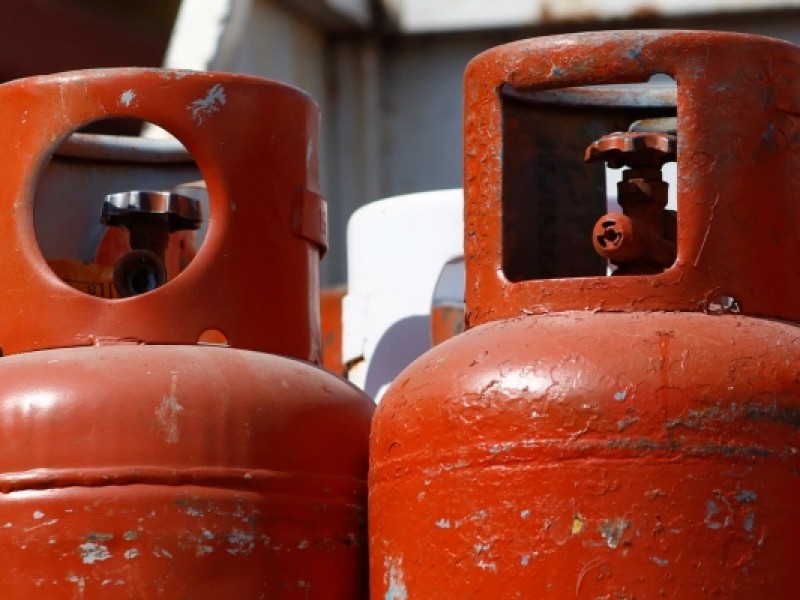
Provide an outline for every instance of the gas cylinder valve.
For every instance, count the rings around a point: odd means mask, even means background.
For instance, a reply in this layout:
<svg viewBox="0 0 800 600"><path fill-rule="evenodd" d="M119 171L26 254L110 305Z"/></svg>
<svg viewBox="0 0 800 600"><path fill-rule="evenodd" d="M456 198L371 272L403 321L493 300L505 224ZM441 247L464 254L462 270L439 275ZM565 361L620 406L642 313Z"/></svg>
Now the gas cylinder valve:
<svg viewBox="0 0 800 600"><path fill-rule="evenodd" d="M585 161L590 162L602 160L612 169L625 168L622 181L618 182L618 201L624 213L606 213L594 226L592 237L595 250L617 267L615 275L657 273L672 265L676 258L676 236L677 228L675 211L666 210L668 198L668 184L662 180L661 168L665 164L676 160L677 135L660 131L628 131L612 133L595 141L586 148Z"/></svg>
<svg viewBox="0 0 800 600"><path fill-rule="evenodd" d="M101 222L106 225L124 228L129 232L132 251L122 256L117 262L114 269L114 283L121 297L127 297L149 292L163 285L166 281L167 274L164 261L170 233L181 230L197 230L202 223L202 214L199 202L187 196L165 191L134 191L106 195L102 211Z"/></svg>

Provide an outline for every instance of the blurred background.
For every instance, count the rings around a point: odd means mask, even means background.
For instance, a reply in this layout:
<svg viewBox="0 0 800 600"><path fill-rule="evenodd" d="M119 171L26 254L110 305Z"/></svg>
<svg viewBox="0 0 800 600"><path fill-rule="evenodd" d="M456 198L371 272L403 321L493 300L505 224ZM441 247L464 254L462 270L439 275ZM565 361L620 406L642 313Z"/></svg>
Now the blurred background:
<svg viewBox="0 0 800 600"><path fill-rule="evenodd" d="M585 30L662 28L728 30L766 35L800 43L800 0L227 0L139 0L133 3L110 0L5 0L0 21L0 81L37 74L96 67L147 66L234 71L269 77L295 85L312 94L322 109L322 186L329 203L331 249L322 266L323 285L346 282L345 230L348 218L357 207L382 197L461 185L461 147L462 75L468 60L483 50L515 39ZM136 134L127 122L98 123L99 132Z"/></svg>

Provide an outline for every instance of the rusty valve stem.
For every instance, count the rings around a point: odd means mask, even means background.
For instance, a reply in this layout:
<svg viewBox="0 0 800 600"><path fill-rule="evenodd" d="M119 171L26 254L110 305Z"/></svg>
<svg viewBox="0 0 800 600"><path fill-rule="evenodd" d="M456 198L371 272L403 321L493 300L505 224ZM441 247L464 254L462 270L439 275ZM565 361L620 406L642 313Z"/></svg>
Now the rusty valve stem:
<svg viewBox="0 0 800 600"><path fill-rule="evenodd" d="M121 297L127 297L149 292L163 285L166 281L165 257L170 235L173 231L198 229L202 223L201 207L197 200L173 192L155 191L130 191L106 196L101 215L101 222L106 225L120 227L129 231L132 251L122 256L117 262L114 269L114 283Z"/></svg>
<svg viewBox="0 0 800 600"><path fill-rule="evenodd" d="M672 265L676 258L677 221L674 211L666 210L668 198L668 184L662 180L661 168L666 163L676 160L677 137L665 132L629 132L610 133L588 146L585 153L585 162L604 160L610 168L628 167L623 173L623 179L618 184L618 200L624 214L612 213L604 215L594 226L592 237L595 250L617 267L615 275L658 273Z"/></svg>

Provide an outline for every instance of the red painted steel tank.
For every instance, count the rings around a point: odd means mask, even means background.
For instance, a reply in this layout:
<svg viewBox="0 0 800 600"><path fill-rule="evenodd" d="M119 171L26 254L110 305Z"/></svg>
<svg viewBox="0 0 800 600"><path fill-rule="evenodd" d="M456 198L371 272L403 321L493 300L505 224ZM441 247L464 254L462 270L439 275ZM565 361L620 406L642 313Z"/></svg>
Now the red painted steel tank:
<svg viewBox="0 0 800 600"><path fill-rule="evenodd" d="M752 36L708 32L632 31L557 36L517 42L484 52L468 65L465 87L465 235L467 331L433 348L397 377L377 409L372 430L369 484L371 595L385 600L492 598L794 598L800 586L795 550L800 531L796 508L800 487L800 267L796 257L800 243L800 152L800 50L790 44ZM586 164L587 176L575 164L591 144L641 118L670 117L669 102L644 105L617 88L592 89L589 85L644 82L654 73L669 73L677 82L678 227L676 257L671 265L630 263L625 275L606 276L606 259L592 263L593 224L606 207L581 203L590 190L605 192L602 165ZM592 124L578 125L599 99L626 108L600 107ZM653 171L631 184L652 191ZM560 272L550 272L541 263L560 255ZM555 160L551 155L557 142L574 151ZM626 215L635 203L620 200Z"/></svg>
<svg viewBox="0 0 800 600"><path fill-rule="evenodd" d="M345 366L342 360L342 300L346 293L346 286L340 285L338 286L330 286L322 288L320 296L321 331L322 349L322 365L328 370L338 375L345 376Z"/></svg>
<svg viewBox="0 0 800 600"><path fill-rule="evenodd" d="M223 74L127 69L78 72L21 80L0 86L0 123L13 154L0 163L0 277L5 284L0 305L0 576L3 599L148 598L367 598L365 520L367 449L372 402L351 385L319 368L318 261L325 246L325 204L318 190L317 155L318 111L307 95L286 85L250 77ZM153 291L119 300L81 294L55 276L38 249L33 226L33 200L38 170L54 147L76 127L96 119L122 115L149 120L176 134L194 156L210 190L210 225L205 243L185 272ZM211 333L231 347L197 345Z"/></svg>

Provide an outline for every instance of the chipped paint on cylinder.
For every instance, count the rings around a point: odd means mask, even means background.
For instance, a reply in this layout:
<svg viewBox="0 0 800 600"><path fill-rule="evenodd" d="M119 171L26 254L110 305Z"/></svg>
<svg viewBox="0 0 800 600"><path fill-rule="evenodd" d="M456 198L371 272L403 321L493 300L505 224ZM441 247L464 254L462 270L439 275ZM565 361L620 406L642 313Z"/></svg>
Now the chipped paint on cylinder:
<svg viewBox="0 0 800 600"><path fill-rule="evenodd" d="M73 598L73 578L80 582L87 597L101 597L110 588L125 597L172 598L273 597L308 599L309 588L325 590L323 598L364 598L366 483L357 476L366 468L366 447L372 407L352 386L304 362L228 348L123 345L26 353L2 359L0 442L0 551L4 598ZM165 399L173 409L165 427Z"/></svg>
<svg viewBox="0 0 800 600"><path fill-rule="evenodd" d="M786 44L748 36L678 32L615 32L528 40L491 50L474 60L467 71L465 127L466 243L468 331L431 349L396 378L376 411L371 440L369 492L371 595L391 599L399 582L408 598L649 598L668 597L793 598L800 581L793 550L800 531L794 508L800 486L797 442L800 423L799 267L789 259L800 246L800 221L797 204L770 199L797 197L799 184L790 176L800 159L786 147L759 146L764 111L776 118L798 79L774 80L768 74L800 65L800 51ZM514 183L505 178L498 89L506 83L527 89L645 80L651 72L674 73L678 82L679 197L678 259L674 265L655 275L508 281L503 272L502 193ZM705 90L733 85L743 111L712 100ZM729 136L738 136L750 149L747 159L727 156ZM685 163L702 154L717 166L710 170ZM750 207L759 207L754 228L745 233Z"/></svg>
<svg viewBox="0 0 800 600"><path fill-rule="evenodd" d="M0 225L4 260L0 262L0 277L13 292L0 296L0 313L15 317L0 320L0 348L4 355L42 349L91 345L99 338L135 338L149 343L194 344L207 329L220 330L234 347L293 356L315 362L320 360L318 264L327 240L325 201L319 194L317 143L320 111L305 93L282 83L242 75L125 68L82 71L22 79L0 85L0 124L8 136L15 138L14 159L1 162ZM77 292L52 275L37 244L33 218L35 190L42 163L74 130L88 122L119 116L138 118L164 127L184 144L199 168L208 189L210 211L207 238L189 267L166 286L125 301L111 301ZM269 276L235 276L252 266L255 274L269 264ZM171 318L179 310L182 318Z"/></svg>
<svg viewBox="0 0 800 600"><path fill-rule="evenodd" d="M18 145L16 158L1 163L4 185L0 194L0 272L7 290L0 301L0 501L0 577L3 599L176 598L367 598L366 483L368 436L374 403L356 388L315 365L319 352L317 263L325 244L324 201L317 192L316 108L307 96L280 83L234 75L125 69L70 73L0 85L0 123ZM60 139L85 122L122 113L152 121L174 132L194 155L208 185L211 219L208 236L196 259L182 274L151 292L123 299L96 298L70 288L49 271L33 235L32 189L39 165ZM196 345L208 331L223 335L230 347ZM16 113L23 107L36 117L20 124Z"/></svg>
<svg viewBox="0 0 800 600"><path fill-rule="evenodd" d="M665 313L587 315L573 312L484 324L440 345L403 373L392 388L392 404L379 406L374 429L370 493L373 594L384 589L383 555L405 555L404 580L410 597L492 597L658 597L659 593L689 597L700 588L731 597L789 597L800 583L789 548L800 533L793 502L800 489L798 453L800 332L795 325L737 316ZM637 352L614 352L600 342L607 331Z"/></svg>

